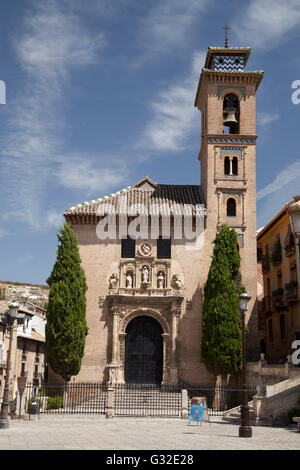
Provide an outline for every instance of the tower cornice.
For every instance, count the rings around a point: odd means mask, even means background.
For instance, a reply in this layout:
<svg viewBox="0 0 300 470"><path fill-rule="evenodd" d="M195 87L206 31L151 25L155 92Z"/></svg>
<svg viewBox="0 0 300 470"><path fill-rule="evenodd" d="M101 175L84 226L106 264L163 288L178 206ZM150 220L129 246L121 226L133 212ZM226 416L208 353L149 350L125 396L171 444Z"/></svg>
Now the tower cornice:
<svg viewBox="0 0 300 470"><path fill-rule="evenodd" d="M195 99L194 106L197 107L200 94L201 94L203 83L205 79L211 84L218 84L222 85L227 84L228 86L245 85L254 85L256 91L264 75L264 71L238 71L234 72L224 71L219 71L203 68L200 77Z"/></svg>

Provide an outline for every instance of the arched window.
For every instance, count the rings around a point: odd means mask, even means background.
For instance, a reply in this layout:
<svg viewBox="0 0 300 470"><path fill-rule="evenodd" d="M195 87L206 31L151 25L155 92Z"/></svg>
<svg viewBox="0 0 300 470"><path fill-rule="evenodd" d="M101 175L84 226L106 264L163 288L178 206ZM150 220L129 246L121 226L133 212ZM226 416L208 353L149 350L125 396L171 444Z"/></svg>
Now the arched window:
<svg viewBox="0 0 300 470"><path fill-rule="evenodd" d="M232 176L233 175L238 175L238 159L237 157L233 157L231 158L228 156L227 155L224 159L224 174Z"/></svg>
<svg viewBox="0 0 300 470"><path fill-rule="evenodd" d="M232 174L234 175L238 175L238 161L237 157L233 157L232 162Z"/></svg>
<svg viewBox="0 0 300 470"><path fill-rule="evenodd" d="M230 159L227 155L224 159L224 174L226 175L230 175Z"/></svg>
<svg viewBox="0 0 300 470"><path fill-rule="evenodd" d="M229 198L227 201L227 216L230 217L236 216L236 202L234 198Z"/></svg>
<svg viewBox="0 0 300 470"><path fill-rule="evenodd" d="M234 94L228 94L224 96L223 107L223 131L226 135L227 133L232 134L239 134L239 116L240 112L239 107L239 101L238 97Z"/></svg>

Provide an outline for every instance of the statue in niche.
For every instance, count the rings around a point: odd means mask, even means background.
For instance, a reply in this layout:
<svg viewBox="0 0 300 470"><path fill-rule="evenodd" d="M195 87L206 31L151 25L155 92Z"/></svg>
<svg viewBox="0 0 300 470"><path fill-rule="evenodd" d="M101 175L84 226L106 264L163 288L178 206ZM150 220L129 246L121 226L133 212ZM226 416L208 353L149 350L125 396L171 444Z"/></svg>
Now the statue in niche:
<svg viewBox="0 0 300 470"><path fill-rule="evenodd" d="M131 272L128 272L126 276L126 288L132 288L133 286L133 276Z"/></svg>
<svg viewBox="0 0 300 470"><path fill-rule="evenodd" d="M118 281L118 277L116 273L113 273L110 277L109 284L109 288L111 289L115 289L117 285Z"/></svg>
<svg viewBox="0 0 300 470"><path fill-rule="evenodd" d="M182 285L182 281L180 279L178 274L177 274L173 276L172 280L172 284L175 289L180 289Z"/></svg>
<svg viewBox="0 0 300 470"><path fill-rule="evenodd" d="M142 282L144 283L148 283L149 281L149 270L147 266L144 266L142 270Z"/></svg>
<svg viewBox="0 0 300 470"><path fill-rule="evenodd" d="M157 286L160 290L161 289L165 287L165 277L163 272L161 270L158 274L157 281Z"/></svg>

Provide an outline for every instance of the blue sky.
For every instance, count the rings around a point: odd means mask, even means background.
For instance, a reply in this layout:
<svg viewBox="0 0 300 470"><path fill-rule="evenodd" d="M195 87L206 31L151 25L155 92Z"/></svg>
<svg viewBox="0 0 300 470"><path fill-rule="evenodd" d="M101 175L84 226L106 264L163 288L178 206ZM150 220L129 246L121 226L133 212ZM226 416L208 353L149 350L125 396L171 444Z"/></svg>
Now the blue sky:
<svg viewBox="0 0 300 470"><path fill-rule="evenodd" d="M0 243L0 279L44 284L51 271L56 255L58 229L62 223L64 210L78 203L94 199L131 185L146 175L158 182L178 184L199 184L200 170L197 158L200 146L200 113L193 105L199 77L208 46L224 46L224 23L230 25L229 46L250 46L253 50L247 65L247 70L265 70L265 75L257 94L257 191L257 226L262 226L294 195L300 193L300 153L298 149L300 106L292 103L292 82L300 79L300 15L299 0L248 0L184 0L27 0L16 2L2 0L0 6L0 79L6 83L6 105L0 105L0 178L1 182Z"/></svg>

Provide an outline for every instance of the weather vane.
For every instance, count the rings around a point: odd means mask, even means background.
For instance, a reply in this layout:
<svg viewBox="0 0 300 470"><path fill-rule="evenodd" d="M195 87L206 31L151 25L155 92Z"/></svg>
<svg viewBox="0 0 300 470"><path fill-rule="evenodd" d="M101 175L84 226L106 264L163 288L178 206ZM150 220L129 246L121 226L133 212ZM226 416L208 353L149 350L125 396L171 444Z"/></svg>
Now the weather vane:
<svg viewBox="0 0 300 470"><path fill-rule="evenodd" d="M231 29L227 24L221 29L224 29L225 31L225 48L228 48L228 30Z"/></svg>

